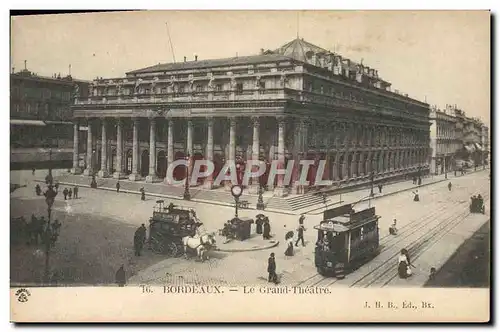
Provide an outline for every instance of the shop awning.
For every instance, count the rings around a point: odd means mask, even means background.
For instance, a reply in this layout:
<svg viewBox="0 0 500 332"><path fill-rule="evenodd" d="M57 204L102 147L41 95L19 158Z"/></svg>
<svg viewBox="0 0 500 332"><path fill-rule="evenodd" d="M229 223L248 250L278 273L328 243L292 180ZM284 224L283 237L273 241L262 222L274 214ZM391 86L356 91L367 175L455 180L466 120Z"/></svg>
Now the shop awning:
<svg viewBox="0 0 500 332"><path fill-rule="evenodd" d="M27 120L15 119L11 119L10 122L11 125L17 125L36 126L46 126L46 125L43 121L37 120Z"/></svg>

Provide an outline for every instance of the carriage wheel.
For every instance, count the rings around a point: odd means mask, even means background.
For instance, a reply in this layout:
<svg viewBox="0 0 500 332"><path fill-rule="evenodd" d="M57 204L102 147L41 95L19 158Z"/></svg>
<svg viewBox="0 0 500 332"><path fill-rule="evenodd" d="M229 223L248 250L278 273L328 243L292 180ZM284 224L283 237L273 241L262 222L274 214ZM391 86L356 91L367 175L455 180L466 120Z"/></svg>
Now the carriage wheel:
<svg viewBox="0 0 500 332"><path fill-rule="evenodd" d="M170 256L175 257L178 255L179 251L178 246L174 243L169 243L167 247L168 252Z"/></svg>
<svg viewBox="0 0 500 332"><path fill-rule="evenodd" d="M152 239L152 244L151 248L154 253L161 254L165 252L165 248L164 244L156 239Z"/></svg>

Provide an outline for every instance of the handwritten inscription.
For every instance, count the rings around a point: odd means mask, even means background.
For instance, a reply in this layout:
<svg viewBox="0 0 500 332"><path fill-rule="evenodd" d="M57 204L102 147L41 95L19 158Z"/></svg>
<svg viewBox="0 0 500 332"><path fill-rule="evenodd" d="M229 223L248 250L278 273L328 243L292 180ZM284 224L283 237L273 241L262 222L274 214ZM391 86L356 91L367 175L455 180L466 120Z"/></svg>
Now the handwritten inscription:
<svg viewBox="0 0 500 332"><path fill-rule="evenodd" d="M372 302L364 302L364 309L379 309L400 310L400 309L407 310L431 309L435 309L433 303L426 301L404 301L400 302L392 301L376 301Z"/></svg>

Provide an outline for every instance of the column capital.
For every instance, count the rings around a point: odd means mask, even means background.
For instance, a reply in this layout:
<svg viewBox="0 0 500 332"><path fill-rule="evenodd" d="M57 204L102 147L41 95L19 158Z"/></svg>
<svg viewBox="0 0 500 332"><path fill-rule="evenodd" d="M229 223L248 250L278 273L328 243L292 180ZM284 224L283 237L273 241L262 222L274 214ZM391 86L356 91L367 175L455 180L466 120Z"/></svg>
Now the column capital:
<svg viewBox="0 0 500 332"><path fill-rule="evenodd" d="M256 116L252 116L251 119L253 126L256 127L260 126L260 117Z"/></svg>
<svg viewBox="0 0 500 332"><path fill-rule="evenodd" d="M230 119L229 117L230 127L235 127L237 122L237 118L235 117L231 117Z"/></svg>
<svg viewBox="0 0 500 332"><path fill-rule="evenodd" d="M140 118L138 117L131 117L131 119L134 124L138 124L140 120Z"/></svg>
<svg viewBox="0 0 500 332"><path fill-rule="evenodd" d="M284 116L276 116L276 120L278 124L278 126L283 127L285 124L286 117Z"/></svg>

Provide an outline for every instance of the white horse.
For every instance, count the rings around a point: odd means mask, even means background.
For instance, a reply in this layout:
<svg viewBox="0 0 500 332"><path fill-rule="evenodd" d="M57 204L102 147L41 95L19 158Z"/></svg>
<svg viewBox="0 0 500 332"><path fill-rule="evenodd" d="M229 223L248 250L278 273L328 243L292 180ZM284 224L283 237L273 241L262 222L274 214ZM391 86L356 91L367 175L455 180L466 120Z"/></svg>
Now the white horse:
<svg viewBox="0 0 500 332"><path fill-rule="evenodd" d="M199 234L199 233L194 237L186 236L182 238L184 249L184 254L187 259L187 254L188 248L196 251L196 255L200 260L204 261L204 253L209 251L210 249L214 247L216 242L213 233L209 233Z"/></svg>

